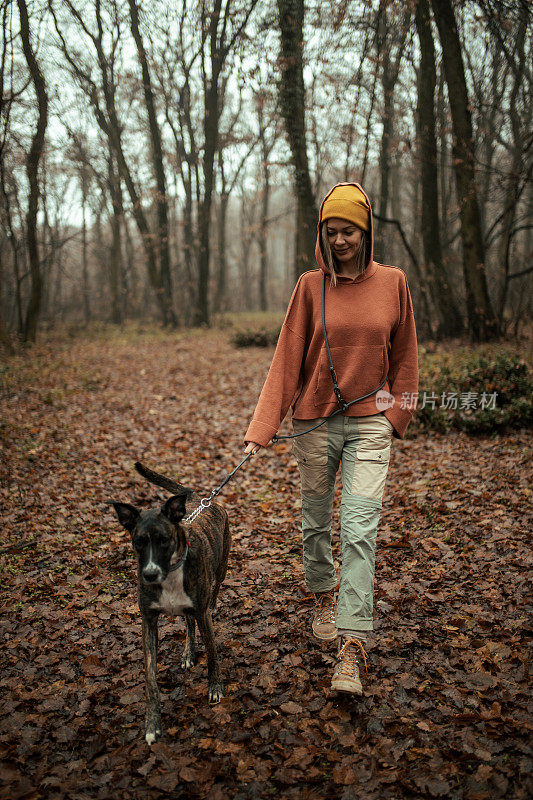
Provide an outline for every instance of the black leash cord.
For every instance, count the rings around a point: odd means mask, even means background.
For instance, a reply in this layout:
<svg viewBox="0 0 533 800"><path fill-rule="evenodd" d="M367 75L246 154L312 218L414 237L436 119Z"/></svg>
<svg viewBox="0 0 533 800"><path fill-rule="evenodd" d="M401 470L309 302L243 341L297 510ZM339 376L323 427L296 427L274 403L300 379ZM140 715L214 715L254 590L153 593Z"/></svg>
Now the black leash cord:
<svg viewBox="0 0 533 800"><path fill-rule="evenodd" d="M306 430L296 434L279 436L275 435L271 438L274 443L280 440L296 438L316 429L327 422L327 420L344 411L353 404L372 395L381 389L387 380L388 375L383 382L374 390L354 400L347 403L344 403L342 407L336 410L322 420L321 422Z"/></svg>
<svg viewBox="0 0 533 800"><path fill-rule="evenodd" d="M235 467L233 471L227 475L223 482L219 486L219 487L212 492L211 497L213 498L219 494L222 489L231 479L235 473L254 453L254 451L252 451L246 455L239 464Z"/></svg>
<svg viewBox="0 0 533 800"><path fill-rule="evenodd" d="M211 491L210 495L201 499L199 504L183 521L187 523L191 523L194 522L204 509L210 507L213 499L220 493L222 489L231 479L235 473L254 453L252 449L241 461L226 477L219 486ZM188 551L188 547L185 555L180 563L172 569L177 569L185 558Z"/></svg>

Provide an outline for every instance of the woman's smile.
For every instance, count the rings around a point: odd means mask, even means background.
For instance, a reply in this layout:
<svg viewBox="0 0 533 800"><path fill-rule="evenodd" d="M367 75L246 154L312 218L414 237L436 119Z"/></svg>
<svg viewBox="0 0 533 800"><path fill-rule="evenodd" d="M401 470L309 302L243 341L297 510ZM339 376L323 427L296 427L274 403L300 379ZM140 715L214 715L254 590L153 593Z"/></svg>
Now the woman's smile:
<svg viewBox="0 0 533 800"><path fill-rule="evenodd" d="M352 223L346 220L336 218L332 218L327 220L327 234L330 246L334 255L343 263L343 269L347 269L352 261L355 263L356 255L361 244L363 234L362 230Z"/></svg>

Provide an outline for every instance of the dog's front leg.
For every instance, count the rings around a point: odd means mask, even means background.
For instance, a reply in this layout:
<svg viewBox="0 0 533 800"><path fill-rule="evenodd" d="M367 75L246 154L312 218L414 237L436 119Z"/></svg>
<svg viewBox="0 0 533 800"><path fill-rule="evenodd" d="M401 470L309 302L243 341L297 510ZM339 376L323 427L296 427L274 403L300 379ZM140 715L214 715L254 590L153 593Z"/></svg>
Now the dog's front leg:
<svg viewBox="0 0 533 800"><path fill-rule="evenodd" d="M213 628L210 609L208 609L203 613L198 615L197 620L199 630L206 649L208 672L208 681L209 685L208 698L210 703L218 703L224 696L223 685L221 681Z"/></svg>
<svg viewBox="0 0 533 800"><path fill-rule="evenodd" d="M142 615L142 634L145 674L146 709L145 728L145 739L149 745L153 744L161 734L160 698L157 683L157 660L158 638L158 614Z"/></svg>
<svg viewBox="0 0 533 800"><path fill-rule="evenodd" d="M187 628L185 647L182 657L181 664L182 669L188 669L196 664L196 635L195 626L196 624L195 619L191 614L185 615Z"/></svg>

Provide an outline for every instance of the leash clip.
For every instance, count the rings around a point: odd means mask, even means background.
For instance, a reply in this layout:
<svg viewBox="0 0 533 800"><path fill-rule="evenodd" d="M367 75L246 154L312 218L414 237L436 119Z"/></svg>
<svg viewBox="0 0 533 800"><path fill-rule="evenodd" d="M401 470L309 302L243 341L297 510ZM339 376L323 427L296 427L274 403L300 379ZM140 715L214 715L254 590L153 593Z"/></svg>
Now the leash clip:
<svg viewBox="0 0 533 800"><path fill-rule="evenodd" d="M348 409L348 405L346 402L342 397L341 392L337 384L335 382L334 388L334 392L336 396L338 405L342 411L346 411L347 407Z"/></svg>
<svg viewBox="0 0 533 800"><path fill-rule="evenodd" d="M189 524L195 521L198 516L207 508L211 506L212 497L215 495L213 491L210 496L202 498L199 505L185 518L182 521Z"/></svg>

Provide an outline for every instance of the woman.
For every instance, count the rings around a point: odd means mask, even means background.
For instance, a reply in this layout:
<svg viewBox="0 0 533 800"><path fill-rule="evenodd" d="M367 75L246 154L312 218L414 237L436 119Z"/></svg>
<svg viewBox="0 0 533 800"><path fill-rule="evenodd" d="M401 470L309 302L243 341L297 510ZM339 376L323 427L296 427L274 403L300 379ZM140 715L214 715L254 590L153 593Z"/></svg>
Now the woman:
<svg viewBox="0 0 533 800"><path fill-rule="evenodd" d="M321 640L341 639L331 685L334 690L362 694L358 659L366 660L365 646L368 632L373 629L373 592L376 537L393 437L403 438L415 408L418 389L418 364L416 330L410 294L404 271L373 261L373 220L370 199L358 183L337 183L321 203L316 250L317 268L301 275L293 292L270 369L245 437L246 453L268 445L291 406L294 433L303 433L340 408L344 410L319 427L292 440L301 478L303 557L306 586L316 595L312 633ZM337 579L331 551L331 525L335 478L340 462L342 466L341 533L342 559L338 598L335 593ZM334 372L330 367L322 323L323 274L325 278L325 325ZM371 393L367 398L346 406L352 400ZM332 374L338 383L337 396ZM380 393L374 392L383 383Z"/></svg>

